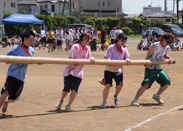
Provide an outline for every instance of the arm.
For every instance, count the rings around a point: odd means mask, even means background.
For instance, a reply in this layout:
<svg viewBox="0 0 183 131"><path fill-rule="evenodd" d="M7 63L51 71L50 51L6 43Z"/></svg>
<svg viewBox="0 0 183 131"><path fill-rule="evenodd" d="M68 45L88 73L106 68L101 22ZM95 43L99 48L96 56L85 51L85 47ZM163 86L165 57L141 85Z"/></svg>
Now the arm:
<svg viewBox="0 0 183 131"><path fill-rule="evenodd" d="M163 58L168 59L169 60L169 64L172 64L173 62L173 58L166 53Z"/></svg>
<svg viewBox="0 0 183 131"><path fill-rule="evenodd" d="M150 46L150 47L148 51L145 59L148 60L149 60L149 59L153 54L156 47L157 46L154 45ZM149 64L148 64L143 65L147 68L151 65Z"/></svg>

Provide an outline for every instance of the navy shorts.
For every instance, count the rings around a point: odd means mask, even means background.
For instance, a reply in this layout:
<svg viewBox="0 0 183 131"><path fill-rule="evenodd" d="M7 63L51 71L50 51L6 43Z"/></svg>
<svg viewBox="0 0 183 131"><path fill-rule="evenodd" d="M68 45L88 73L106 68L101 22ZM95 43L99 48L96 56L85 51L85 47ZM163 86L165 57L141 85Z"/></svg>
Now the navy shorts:
<svg viewBox="0 0 183 131"><path fill-rule="evenodd" d="M72 75L70 75L65 77L64 78L64 87L63 91L68 92L70 92L70 90L76 90L74 91L78 92L79 86L82 80L81 78L76 77Z"/></svg>
<svg viewBox="0 0 183 131"><path fill-rule="evenodd" d="M23 89L24 83L24 82L19 80L14 77L8 76L4 85L4 86L1 91L1 94L7 90L8 90L9 94L8 100L9 99L13 99L14 100L18 99L18 98L20 95Z"/></svg>
<svg viewBox="0 0 183 131"><path fill-rule="evenodd" d="M121 72L116 72L116 73L108 71L105 71L104 74L105 84L110 84L112 87L112 81L113 77L116 83L116 87L118 85L123 85L123 73Z"/></svg>

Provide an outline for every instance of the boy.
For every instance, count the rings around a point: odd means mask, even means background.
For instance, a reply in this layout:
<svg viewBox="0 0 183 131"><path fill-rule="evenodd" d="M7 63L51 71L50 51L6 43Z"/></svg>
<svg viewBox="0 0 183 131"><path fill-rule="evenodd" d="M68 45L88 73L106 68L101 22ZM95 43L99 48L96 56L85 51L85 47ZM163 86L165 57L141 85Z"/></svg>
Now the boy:
<svg viewBox="0 0 183 131"><path fill-rule="evenodd" d="M17 100L21 93L23 89L26 73L27 68L28 64L16 63L11 63L8 69L6 81L1 91L0 104L0 109L3 104L2 113L3 111L3 113L7 111L7 109L9 102L15 102L15 100ZM22 43L14 46L12 48L7 54L7 55L12 56L24 56L28 57L33 55L34 54L34 50L31 46L32 43L34 39L35 35L32 30L25 29L22 33L21 39L22 37ZM6 100L7 96L9 98Z"/></svg>

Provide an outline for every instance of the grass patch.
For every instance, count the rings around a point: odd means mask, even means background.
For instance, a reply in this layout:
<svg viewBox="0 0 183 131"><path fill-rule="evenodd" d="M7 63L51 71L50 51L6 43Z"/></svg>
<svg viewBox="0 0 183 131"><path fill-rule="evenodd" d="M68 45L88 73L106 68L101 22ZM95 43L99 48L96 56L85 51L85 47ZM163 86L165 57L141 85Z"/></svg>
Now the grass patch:
<svg viewBox="0 0 183 131"><path fill-rule="evenodd" d="M136 34L138 35L128 35L128 38L131 38L142 39L142 35L140 34Z"/></svg>

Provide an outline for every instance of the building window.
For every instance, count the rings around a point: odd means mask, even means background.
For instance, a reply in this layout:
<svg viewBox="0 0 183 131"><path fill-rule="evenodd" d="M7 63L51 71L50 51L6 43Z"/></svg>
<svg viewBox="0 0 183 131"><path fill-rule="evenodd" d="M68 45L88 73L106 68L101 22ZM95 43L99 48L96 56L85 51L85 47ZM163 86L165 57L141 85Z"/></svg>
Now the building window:
<svg viewBox="0 0 183 131"><path fill-rule="evenodd" d="M98 2L98 6L100 6L100 2Z"/></svg>
<svg viewBox="0 0 183 131"><path fill-rule="evenodd" d="M108 6L110 6L110 2L108 2Z"/></svg>
<svg viewBox="0 0 183 131"><path fill-rule="evenodd" d="M6 2L4 2L4 7L6 7Z"/></svg>
<svg viewBox="0 0 183 131"><path fill-rule="evenodd" d="M51 12L55 12L55 5L51 5Z"/></svg>
<svg viewBox="0 0 183 131"><path fill-rule="evenodd" d="M15 3L11 3L11 8L15 8L16 6L16 4Z"/></svg>
<svg viewBox="0 0 183 131"><path fill-rule="evenodd" d="M76 2L73 2L73 9L76 9Z"/></svg>
<svg viewBox="0 0 183 131"><path fill-rule="evenodd" d="M103 2L103 6L105 6L105 2Z"/></svg>
<svg viewBox="0 0 183 131"><path fill-rule="evenodd" d="M45 5L45 9L47 9L47 5Z"/></svg>

